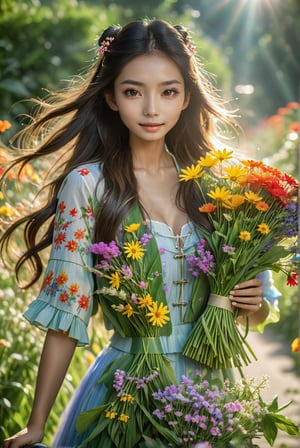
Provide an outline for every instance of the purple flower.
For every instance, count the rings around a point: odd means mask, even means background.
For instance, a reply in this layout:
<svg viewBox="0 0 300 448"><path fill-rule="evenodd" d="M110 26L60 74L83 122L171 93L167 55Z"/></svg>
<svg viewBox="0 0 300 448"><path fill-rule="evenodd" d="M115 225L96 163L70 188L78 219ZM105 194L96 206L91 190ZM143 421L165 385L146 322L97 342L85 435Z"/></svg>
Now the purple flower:
<svg viewBox="0 0 300 448"><path fill-rule="evenodd" d="M159 420L163 420L165 416L164 412L160 411L162 410L156 409L153 413Z"/></svg>
<svg viewBox="0 0 300 448"><path fill-rule="evenodd" d="M120 256L121 252L115 241L111 241L109 244L102 242L92 244L88 249L88 251L98 255L102 255L105 260L110 260L115 257Z"/></svg>
<svg viewBox="0 0 300 448"><path fill-rule="evenodd" d="M114 372L114 377L113 386L116 391L120 391L122 389L125 379L125 375L126 377L125 371L118 369Z"/></svg>
<svg viewBox="0 0 300 448"><path fill-rule="evenodd" d="M215 263L214 258L212 254L209 250L205 250L205 246L206 242L204 239L200 239L197 244L197 248L196 255L194 254L189 255L186 257L187 261L191 267L190 267L189 271L192 272L192 275L197 276L202 272L208 275L212 273L215 267Z"/></svg>
<svg viewBox="0 0 300 448"><path fill-rule="evenodd" d="M172 406L169 404L167 404L164 409L166 413L168 413L172 411Z"/></svg>
<svg viewBox="0 0 300 448"><path fill-rule="evenodd" d="M228 253L230 255L235 255L235 250L236 248L232 246L227 245L223 245L222 249L224 253Z"/></svg>
<svg viewBox="0 0 300 448"><path fill-rule="evenodd" d="M140 239L139 242L141 246L146 246L149 241L153 236L153 235L149 233L145 233Z"/></svg>
<svg viewBox="0 0 300 448"><path fill-rule="evenodd" d="M129 266L127 265L122 265L122 272L125 278L129 278L128 279L132 277L132 272Z"/></svg>

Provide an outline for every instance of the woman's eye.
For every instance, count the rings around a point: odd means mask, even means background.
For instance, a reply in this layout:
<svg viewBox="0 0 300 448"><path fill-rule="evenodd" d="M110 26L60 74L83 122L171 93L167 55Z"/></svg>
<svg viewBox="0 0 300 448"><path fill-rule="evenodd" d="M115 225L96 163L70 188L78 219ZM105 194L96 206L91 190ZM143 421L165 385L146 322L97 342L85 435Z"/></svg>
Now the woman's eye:
<svg viewBox="0 0 300 448"><path fill-rule="evenodd" d="M177 89L171 88L173 89L166 89L163 93L164 96L173 96L177 94L178 94L178 93Z"/></svg>
<svg viewBox="0 0 300 448"><path fill-rule="evenodd" d="M126 89L124 93L125 93L126 96L130 97L134 97L139 95L139 92L137 90L133 89Z"/></svg>

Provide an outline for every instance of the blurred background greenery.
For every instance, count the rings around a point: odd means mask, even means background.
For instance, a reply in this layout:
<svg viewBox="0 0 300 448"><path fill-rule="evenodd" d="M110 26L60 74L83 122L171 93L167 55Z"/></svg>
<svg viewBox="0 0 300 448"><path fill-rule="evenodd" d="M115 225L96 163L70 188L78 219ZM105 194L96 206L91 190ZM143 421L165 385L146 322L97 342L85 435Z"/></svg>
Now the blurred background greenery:
<svg viewBox="0 0 300 448"><path fill-rule="evenodd" d="M64 87L71 77L83 74L94 60L97 38L104 28L112 24L121 24L145 17L166 19L172 23L181 23L191 30L200 60L208 72L212 73L215 86L226 99L230 100L233 108L238 108L244 133L239 142L241 148L247 155L264 161L296 177L298 172L299 94L300 64L299 56L300 40L300 6L298 0L129 0L0 0L0 121L8 120L12 127L2 129L0 147L0 165L6 161L8 154L6 147L10 137L22 127L23 115L31 112L32 103L20 100L43 96L49 91ZM26 305L37 294L38 286L26 292L17 287L12 273L0 265L0 441L24 426L31 405L38 360L44 335L26 323L21 317ZM99 321L92 322L90 330L93 343L87 348L77 350L63 388L49 419L45 442L50 444L61 413L83 374L108 338ZM18 183L13 174L7 185L5 195L0 190L0 231L30 204L42 180L44 170L36 166L28 166ZM297 336L298 328L297 288L283 287L283 278L276 276L276 284L283 294L280 304L282 318L279 323L270 326L276 335L280 334L288 352L291 341ZM17 251L22 245L22 239L13 242Z"/></svg>

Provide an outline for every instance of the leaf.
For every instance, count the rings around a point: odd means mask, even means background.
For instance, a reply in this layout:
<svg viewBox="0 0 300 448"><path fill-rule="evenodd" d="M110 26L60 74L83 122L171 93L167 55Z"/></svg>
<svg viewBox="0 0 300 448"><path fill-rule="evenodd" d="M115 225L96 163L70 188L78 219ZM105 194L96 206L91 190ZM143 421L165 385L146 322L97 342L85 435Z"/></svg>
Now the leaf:
<svg viewBox="0 0 300 448"><path fill-rule="evenodd" d="M273 446L277 436L278 430L275 424L271 415L267 414L262 417L262 426L263 434L268 443L272 446Z"/></svg>
<svg viewBox="0 0 300 448"><path fill-rule="evenodd" d="M91 409L80 413L77 420L76 425L76 429L79 433L83 432L89 428L98 418L100 418L101 414L105 409L107 405L103 405L96 408Z"/></svg>
<svg viewBox="0 0 300 448"><path fill-rule="evenodd" d="M272 412L270 413L277 411L278 409L278 396L275 396L270 405L268 405L268 411Z"/></svg>
<svg viewBox="0 0 300 448"><path fill-rule="evenodd" d="M277 414L272 414L272 417L277 428L289 434L290 435L295 435L299 434L299 430L298 426L293 423L292 420L287 417L283 415Z"/></svg>

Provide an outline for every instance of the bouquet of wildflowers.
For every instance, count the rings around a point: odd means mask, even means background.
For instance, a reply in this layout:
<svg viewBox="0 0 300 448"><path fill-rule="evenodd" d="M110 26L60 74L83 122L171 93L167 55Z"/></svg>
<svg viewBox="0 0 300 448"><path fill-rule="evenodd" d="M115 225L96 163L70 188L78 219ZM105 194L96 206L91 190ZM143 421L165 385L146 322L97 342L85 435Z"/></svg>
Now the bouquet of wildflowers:
<svg viewBox="0 0 300 448"><path fill-rule="evenodd" d="M88 250L97 256L97 264L93 268L85 267L96 274L98 285L96 293L101 296L101 306L105 319L109 321L120 335L125 338L133 338L130 353L125 353L110 364L100 381L106 385L107 392L102 405L89 411L81 413L77 422L78 432L82 432L94 425L94 429L82 445L88 443L92 448L100 446L130 448L137 445L143 434L147 433L152 434L151 413L152 391L175 381L173 370L168 360L163 354L159 336L170 334L171 330L169 314L162 282L160 278L162 272L159 253L155 240L148 231L138 209L134 208L124 222L116 240L109 243L99 242L90 246Z"/></svg>
<svg viewBox="0 0 300 448"><path fill-rule="evenodd" d="M211 294L208 305L198 321L184 348L184 354L209 367L218 369L249 364L251 355L255 357L253 351L239 331L235 322L237 316L231 305L228 295L235 285L243 281L254 278L257 274L265 270L282 271L287 275L289 284L296 284L296 276L292 261L292 253L297 231L297 205L296 198L297 182L290 176L262 163L251 160L237 160L233 158L232 152L225 149L211 151L195 165L181 170L180 181L194 181L199 189L203 204L199 209L199 213L204 214L212 225L212 232L202 229L203 238L199 241L197 249L188 259L192 273L196 276L204 272L208 277Z"/></svg>
<svg viewBox="0 0 300 448"><path fill-rule="evenodd" d="M216 448L240 448L245 447L249 448L253 446L254 439L264 437L271 446L274 442L279 429L291 435L297 435L299 431L298 427L289 419L280 413L289 403L279 408L277 396L268 404L261 398L261 392L267 384L267 377L258 381L254 378L248 379L244 378L239 382L232 384L227 380L222 384L220 380L209 382L195 371L195 378L191 379L183 376L182 381L179 385L174 384L157 391L153 395L157 406L153 413L159 425L156 423L159 442L152 444L148 438L148 446L159 448L168 446L201 448L205 447ZM177 445L163 433L163 428L170 428L180 441Z"/></svg>

